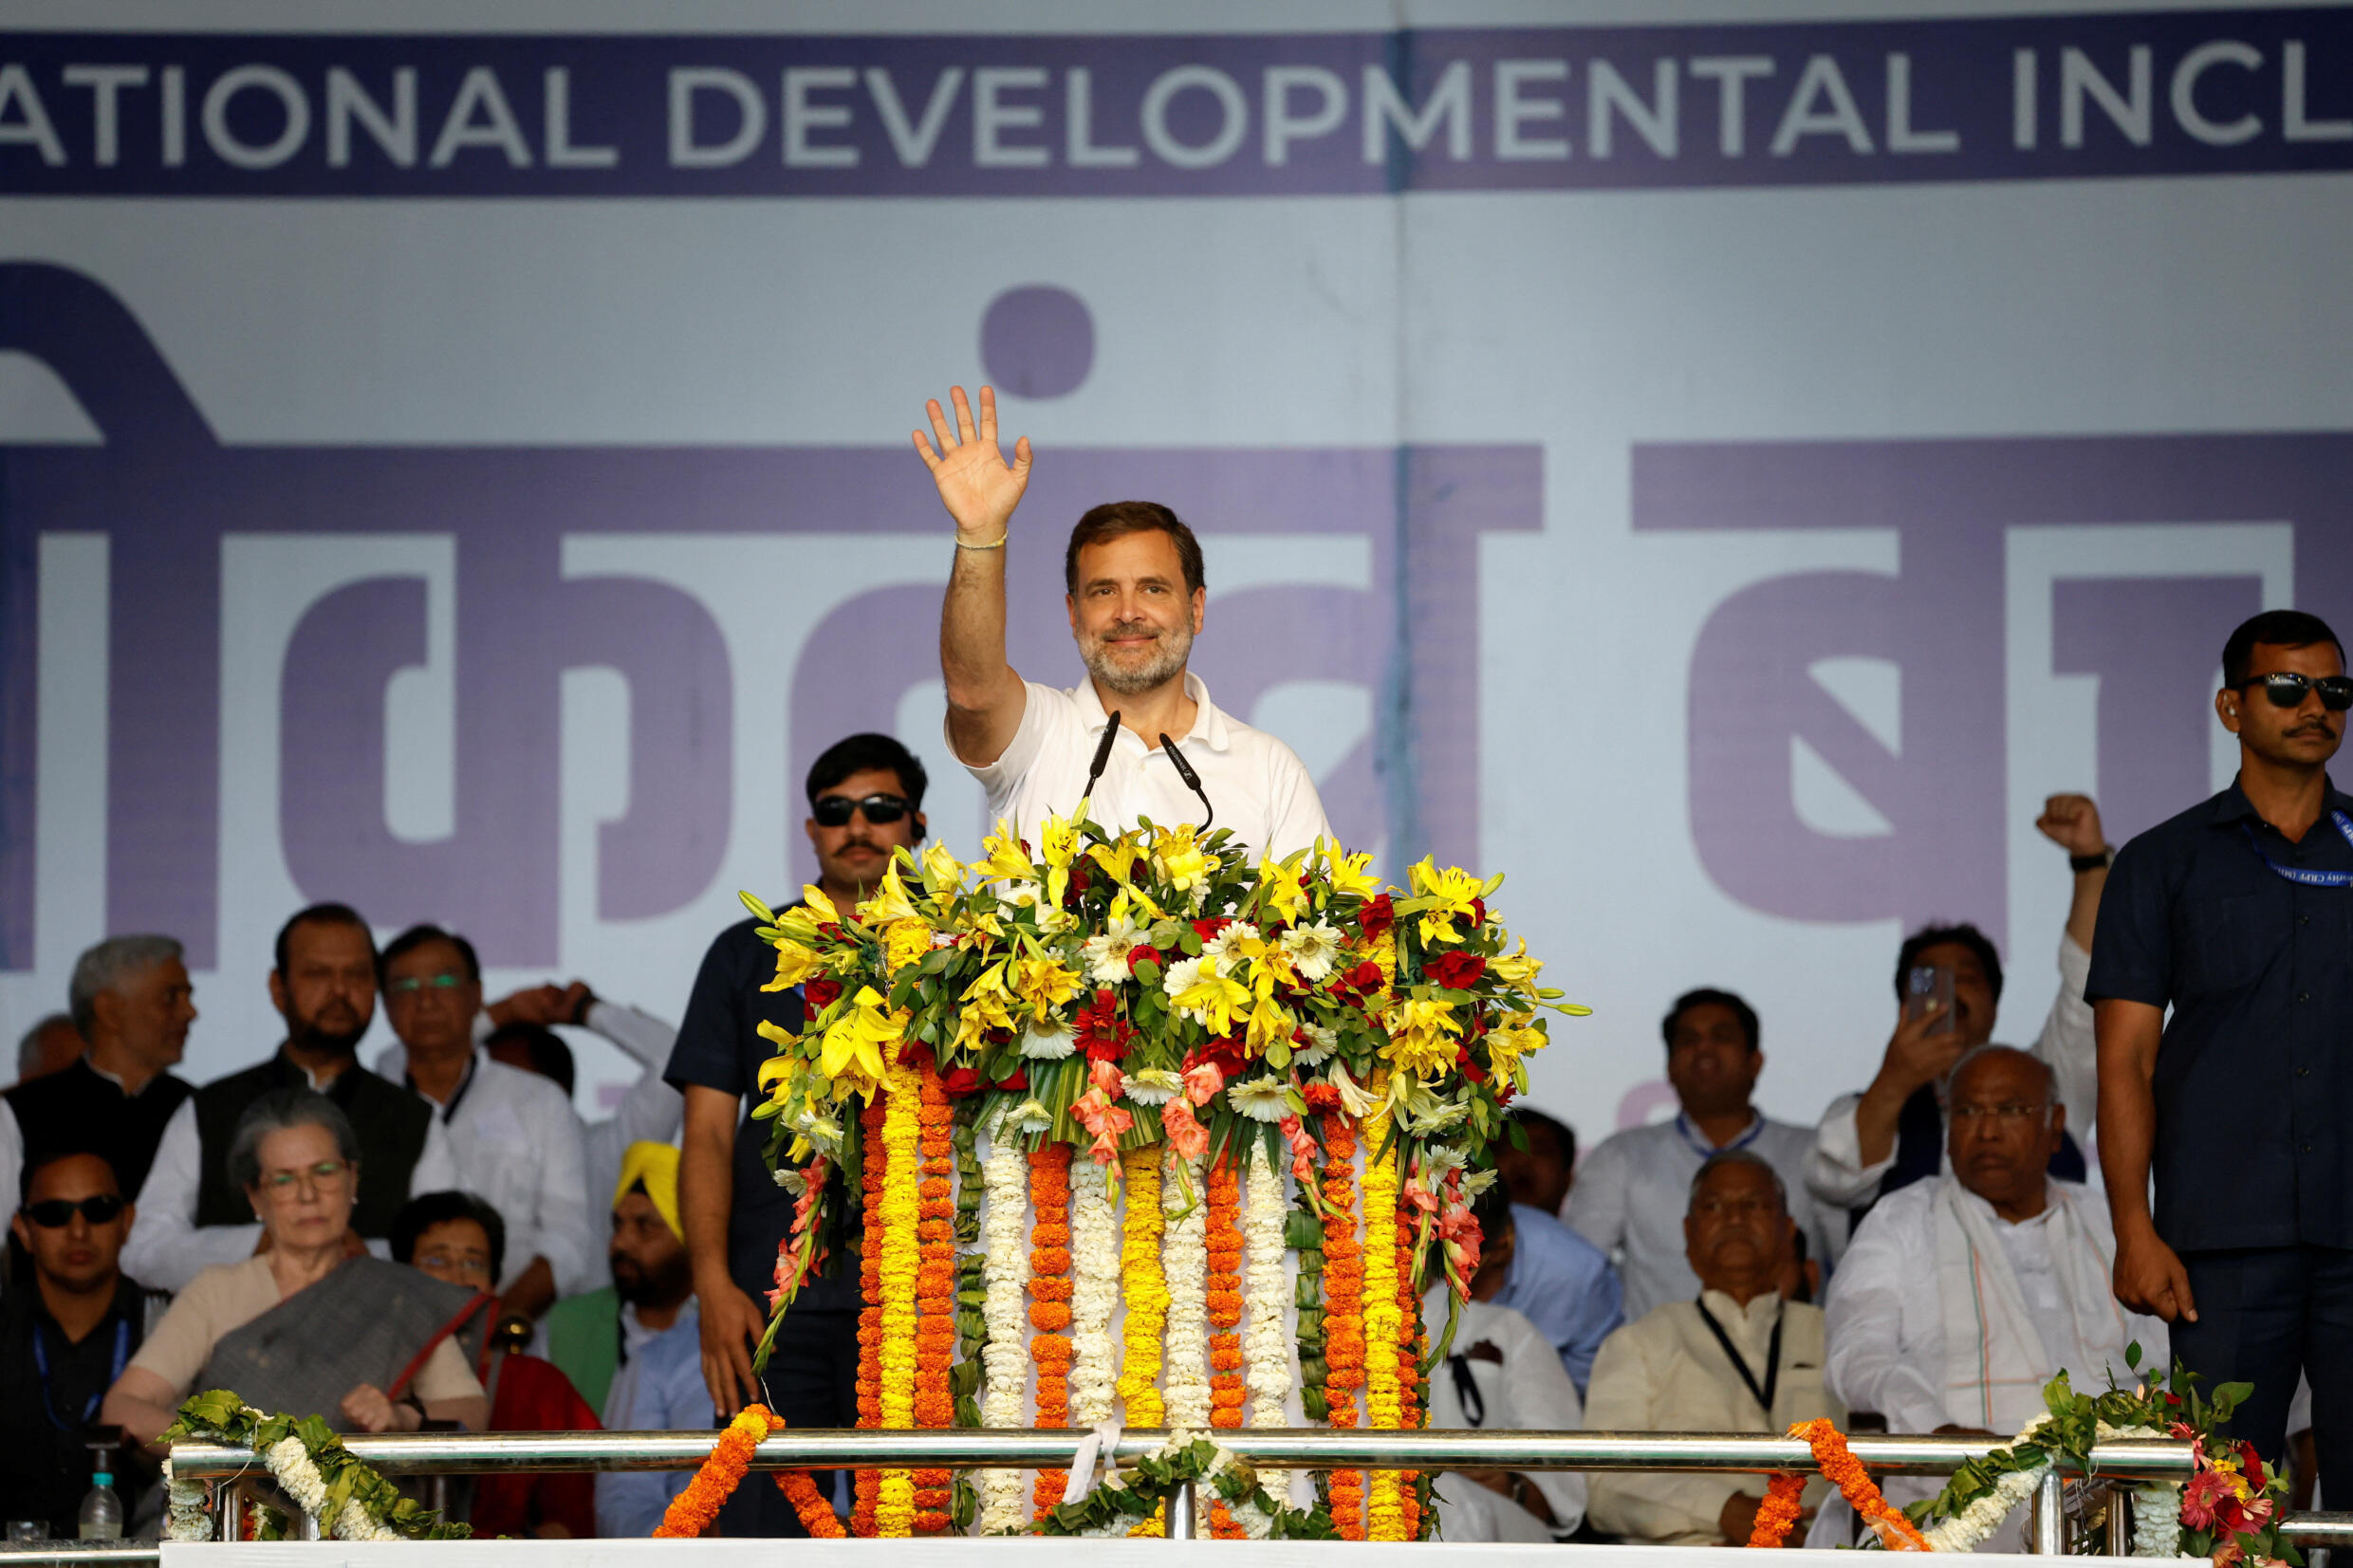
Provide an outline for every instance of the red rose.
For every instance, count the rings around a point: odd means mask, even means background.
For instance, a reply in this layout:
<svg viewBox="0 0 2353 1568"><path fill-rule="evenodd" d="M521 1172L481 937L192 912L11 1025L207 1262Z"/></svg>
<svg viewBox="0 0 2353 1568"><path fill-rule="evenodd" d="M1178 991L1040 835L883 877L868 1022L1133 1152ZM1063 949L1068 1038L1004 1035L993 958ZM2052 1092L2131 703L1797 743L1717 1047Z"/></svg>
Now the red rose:
<svg viewBox="0 0 2353 1568"><path fill-rule="evenodd" d="M983 1080L977 1068L959 1067L950 1071L943 1079L943 1089L949 1097L958 1098L967 1098L980 1091L983 1086Z"/></svg>
<svg viewBox="0 0 2353 1568"><path fill-rule="evenodd" d="M806 980L803 987L804 997L810 1011L821 1011L839 998L843 990L841 982L829 976L817 976Z"/></svg>
<svg viewBox="0 0 2353 1568"><path fill-rule="evenodd" d="M1026 1071L1023 1066L1016 1064L1011 1072L1007 1076L994 1081L993 1087L999 1091L1010 1092L1027 1090L1029 1086Z"/></svg>
<svg viewBox="0 0 2353 1568"><path fill-rule="evenodd" d="M1482 977L1487 968L1487 961L1483 956L1458 951L1451 951L1439 955L1425 965L1425 973L1439 986L1453 989L1467 989Z"/></svg>
<svg viewBox="0 0 2353 1568"><path fill-rule="evenodd" d="M1472 920L1474 926L1483 927L1486 921L1486 908L1483 898L1475 897L1471 901L1472 909Z"/></svg>
<svg viewBox="0 0 2353 1568"><path fill-rule="evenodd" d="M1197 936L1205 943L1214 938L1232 922L1231 917L1217 916L1195 920L1192 925Z"/></svg>
<svg viewBox="0 0 2353 1568"><path fill-rule="evenodd" d="M1473 1083L1484 1083L1489 1074L1475 1063L1469 1047L1465 1045L1458 1048L1456 1063L1468 1080Z"/></svg>
<svg viewBox="0 0 2353 1568"><path fill-rule="evenodd" d="M1165 960L1161 952L1151 945L1139 944L1131 949L1127 956L1127 963L1132 975L1140 965L1148 962L1158 966L1165 966Z"/></svg>
<svg viewBox="0 0 2353 1568"><path fill-rule="evenodd" d="M1360 914L1361 929L1367 939L1375 940L1392 929L1395 919L1393 900L1389 894L1384 892L1366 903Z"/></svg>

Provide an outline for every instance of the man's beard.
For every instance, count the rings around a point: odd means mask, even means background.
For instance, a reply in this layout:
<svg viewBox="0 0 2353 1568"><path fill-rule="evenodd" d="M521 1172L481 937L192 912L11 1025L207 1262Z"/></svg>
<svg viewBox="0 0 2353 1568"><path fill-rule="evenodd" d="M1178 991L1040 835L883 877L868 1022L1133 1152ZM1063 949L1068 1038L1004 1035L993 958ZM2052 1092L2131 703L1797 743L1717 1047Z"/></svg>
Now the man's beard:
<svg viewBox="0 0 2353 1568"><path fill-rule="evenodd" d="M683 1300L691 1292L690 1265L684 1254L680 1254L661 1268L649 1274L632 1258L618 1257L611 1259L611 1270L617 1296L624 1302L641 1307L669 1305Z"/></svg>
<svg viewBox="0 0 2353 1568"><path fill-rule="evenodd" d="M1189 625L1160 631L1153 655L1142 666L1124 668L1113 662L1106 638L1136 628L1128 626L1113 626L1102 636L1090 636L1082 645L1082 658L1093 676L1104 687L1121 695L1135 695L1156 689L1183 673L1194 638Z"/></svg>
<svg viewBox="0 0 2353 1568"><path fill-rule="evenodd" d="M332 1029L325 1027L318 1017L295 1019L288 1042L297 1049L311 1054L337 1057L352 1055L366 1033L371 1020L358 1015L356 1010L345 1008L345 1012L357 1019L351 1027Z"/></svg>

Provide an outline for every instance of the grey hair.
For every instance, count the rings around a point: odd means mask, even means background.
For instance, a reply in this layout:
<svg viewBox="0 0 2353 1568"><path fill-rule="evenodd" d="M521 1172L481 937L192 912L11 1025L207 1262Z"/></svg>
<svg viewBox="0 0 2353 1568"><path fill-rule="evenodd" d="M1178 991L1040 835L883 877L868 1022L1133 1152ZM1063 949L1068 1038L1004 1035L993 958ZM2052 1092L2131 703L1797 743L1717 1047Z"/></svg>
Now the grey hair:
<svg viewBox="0 0 2353 1568"><path fill-rule="evenodd" d="M2049 1063L2031 1053L2014 1046L1986 1042L1969 1049L1955 1061L1945 1077L1948 1098L1951 1086L1958 1083L1966 1068L1975 1061L1992 1054L1999 1053L2016 1057L2039 1070L2042 1083L2042 1103L2046 1111L2046 1124L2049 1121L2048 1112L2058 1104L2055 1073Z"/></svg>
<svg viewBox="0 0 2353 1568"><path fill-rule="evenodd" d="M21 1082L39 1061L41 1038L53 1028L60 1026L74 1027L73 1019L65 1013L52 1013L37 1021L20 1039L17 1054L17 1078Z"/></svg>
<svg viewBox="0 0 2353 1568"><path fill-rule="evenodd" d="M182 959L184 949L178 940L160 934L134 934L108 938L84 950L76 962L69 984L69 1012L75 1026L87 1040L95 1015L95 1001L100 995L117 992L127 983L163 963Z"/></svg>
<svg viewBox="0 0 2353 1568"><path fill-rule="evenodd" d="M1701 1186L1715 1170L1728 1166L1739 1165L1755 1167L1764 1171L1771 1180L1778 1200L1785 1214L1788 1212L1788 1201L1786 1184L1777 1170L1767 1160L1746 1148L1721 1150L1710 1155L1692 1178L1687 1196L1687 1210L1690 1202L1695 1200Z"/></svg>
<svg viewBox="0 0 2353 1568"><path fill-rule="evenodd" d="M260 1184L259 1144L272 1133L306 1126L318 1126L333 1134L341 1157L348 1164L357 1164L359 1153L356 1135L348 1119L332 1099L311 1089L296 1086L271 1091L250 1104L238 1120L227 1159L228 1176L240 1191Z"/></svg>

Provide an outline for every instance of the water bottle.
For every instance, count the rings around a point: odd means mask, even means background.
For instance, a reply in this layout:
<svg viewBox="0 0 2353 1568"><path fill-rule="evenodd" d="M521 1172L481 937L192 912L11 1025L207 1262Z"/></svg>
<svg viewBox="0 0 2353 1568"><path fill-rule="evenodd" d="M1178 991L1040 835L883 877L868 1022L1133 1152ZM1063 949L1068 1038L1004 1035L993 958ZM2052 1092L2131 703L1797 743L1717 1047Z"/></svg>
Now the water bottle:
<svg viewBox="0 0 2353 1568"><path fill-rule="evenodd" d="M121 1539L124 1518L123 1503L112 1485L113 1476L108 1470L99 1469L93 1475L93 1485L80 1504L78 1537L83 1540L114 1541Z"/></svg>

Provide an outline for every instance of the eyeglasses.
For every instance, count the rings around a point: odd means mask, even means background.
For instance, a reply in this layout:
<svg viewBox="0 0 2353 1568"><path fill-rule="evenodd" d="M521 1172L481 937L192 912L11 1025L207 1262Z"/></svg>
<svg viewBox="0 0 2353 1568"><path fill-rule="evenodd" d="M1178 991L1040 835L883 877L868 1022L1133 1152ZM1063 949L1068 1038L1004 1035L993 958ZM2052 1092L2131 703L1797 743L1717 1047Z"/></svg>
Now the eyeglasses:
<svg viewBox="0 0 2353 1568"><path fill-rule="evenodd" d="M383 987L388 997L412 997L425 989L445 990L456 988L466 983L465 976L453 972L446 972L427 977L403 977L388 981Z"/></svg>
<svg viewBox="0 0 2353 1568"><path fill-rule="evenodd" d="M77 1212L93 1225L107 1224L120 1215L126 1207L125 1200L116 1195L95 1195L79 1200L46 1199L24 1205L21 1210L31 1222L46 1228L59 1228L69 1225Z"/></svg>
<svg viewBox="0 0 2353 1568"><path fill-rule="evenodd" d="M2344 711L2353 708L2353 676L2342 674L2316 678L2296 672L2277 672L2251 677L2244 684L2262 687L2270 703L2281 709L2293 709L2301 706L2308 692L2317 691L2325 709L2332 711Z"/></svg>
<svg viewBox="0 0 2353 1568"><path fill-rule="evenodd" d="M2049 1107L2042 1104L2007 1103L1996 1106L1971 1104L1955 1104L1951 1109L1950 1115L1955 1122L1967 1124L1990 1117L2005 1128L2013 1128L2047 1117Z"/></svg>
<svg viewBox="0 0 2353 1568"><path fill-rule="evenodd" d="M815 800L812 806L813 817L822 827L836 828L847 825L855 812L862 812L870 824L880 825L898 821L912 809L911 802L901 796L878 793L857 800L840 795L824 795Z"/></svg>
<svg viewBox="0 0 2353 1568"><path fill-rule="evenodd" d="M348 1175L352 1168L347 1162L337 1160L324 1160L305 1168L276 1171L264 1173L261 1185L274 1191L285 1191L305 1181L323 1187L337 1185Z"/></svg>
<svg viewBox="0 0 2353 1568"><path fill-rule="evenodd" d="M437 1250L418 1253L413 1262L418 1269L454 1272L462 1270L487 1275L490 1271L490 1263L487 1255L468 1252L446 1252Z"/></svg>

